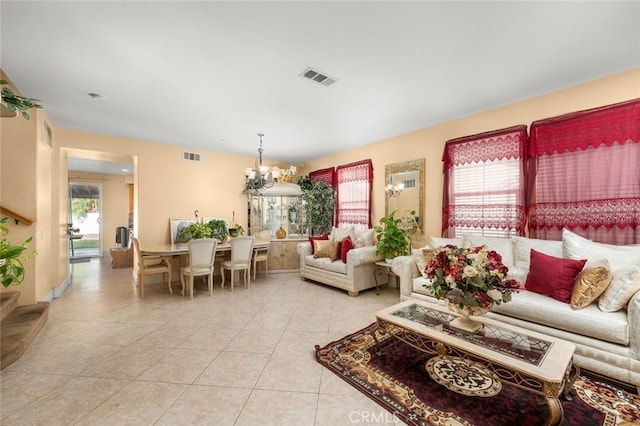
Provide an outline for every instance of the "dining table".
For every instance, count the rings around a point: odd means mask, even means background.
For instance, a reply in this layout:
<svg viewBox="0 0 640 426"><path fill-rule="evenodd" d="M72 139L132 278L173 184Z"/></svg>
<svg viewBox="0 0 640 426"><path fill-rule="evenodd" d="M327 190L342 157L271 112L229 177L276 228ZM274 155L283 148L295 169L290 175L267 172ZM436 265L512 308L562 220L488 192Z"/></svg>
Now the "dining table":
<svg viewBox="0 0 640 426"><path fill-rule="evenodd" d="M189 252L188 243L176 243L174 244L166 243L157 245L143 246L141 248L141 254L145 256L170 256L187 255ZM229 241L217 244L216 252L231 252L231 246ZM256 240L254 244L254 249L268 247L270 242L264 241Z"/></svg>

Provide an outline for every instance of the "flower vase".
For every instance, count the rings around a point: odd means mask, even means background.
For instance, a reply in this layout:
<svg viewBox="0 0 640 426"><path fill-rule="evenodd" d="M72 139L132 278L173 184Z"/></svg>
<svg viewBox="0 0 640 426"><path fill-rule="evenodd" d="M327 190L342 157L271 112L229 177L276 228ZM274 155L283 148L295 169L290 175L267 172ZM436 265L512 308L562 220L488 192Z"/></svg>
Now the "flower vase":
<svg viewBox="0 0 640 426"><path fill-rule="evenodd" d="M472 306L465 306L461 308L458 304L448 302L447 305L448 309L460 315L449 323L450 326L454 328L474 333L482 327L482 323L475 321L470 318L471 315L483 315L490 310L488 307Z"/></svg>

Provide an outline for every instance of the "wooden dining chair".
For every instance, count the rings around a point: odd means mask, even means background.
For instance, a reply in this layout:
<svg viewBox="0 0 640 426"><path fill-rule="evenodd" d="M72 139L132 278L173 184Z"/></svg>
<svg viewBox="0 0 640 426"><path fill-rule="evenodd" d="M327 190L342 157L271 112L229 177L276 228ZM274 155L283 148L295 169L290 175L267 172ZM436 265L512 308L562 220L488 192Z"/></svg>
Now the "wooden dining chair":
<svg viewBox="0 0 640 426"><path fill-rule="evenodd" d="M221 287L224 288L225 278L225 270L230 270L231 290L232 292L234 288L234 271L244 271L244 278L245 286L249 289L251 262L255 237L250 236L232 238L230 242L231 250L231 259L223 261L221 265L222 269L221 271L222 279Z"/></svg>
<svg viewBox="0 0 640 426"><path fill-rule="evenodd" d="M180 269L180 279L182 287L182 295L185 295L185 278L188 277L189 286L189 293L192 300L193 298L194 277L199 276L207 276L208 282L209 296L212 296L213 292L214 263L217 245L217 240L209 238L207 239L200 239L192 240L188 243L189 253L189 265L185 266Z"/></svg>
<svg viewBox="0 0 640 426"><path fill-rule="evenodd" d="M271 230L265 230L255 234L256 242L262 243L261 244L261 247L254 247L253 254L253 260L252 264L253 272L253 276L254 282L256 278L257 268L258 263L264 263L266 276L268 273L268 254L270 246L271 238ZM267 243L266 247L262 245L263 243Z"/></svg>
<svg viewBox="0 0 640 426"><path fill-rule="evenodd" d="M171 282L172 276L171 261L169 258L158 256L143 256L140 249L140 241L132 234L130 234L130 238L134 251L134 265L137 269L137 284L139 296L144 299L144 281L146 276L151 275L163 274L167 273L168 277L167 281L170 295L172 292Z"/></svg>

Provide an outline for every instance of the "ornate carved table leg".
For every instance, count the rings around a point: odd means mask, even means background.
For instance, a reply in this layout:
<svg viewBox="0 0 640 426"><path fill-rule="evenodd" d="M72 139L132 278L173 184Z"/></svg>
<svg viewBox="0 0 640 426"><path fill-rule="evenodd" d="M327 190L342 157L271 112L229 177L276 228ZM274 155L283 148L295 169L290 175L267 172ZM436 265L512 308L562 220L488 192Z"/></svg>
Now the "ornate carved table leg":
<svg viewBox="0 0 640 426"><path fill-rule="evenodd" d="M372 328L371 334L374 340L376 345L375 348L375 353L378 357L382 355L382 351L380 345L376 332L378 332L382 335L386 334L386 330L383 323L381 324L378 320L376 327Z"/></svg>
<svg viewBox="0 0 640 426"><path fill-rule="evenodd" d="M550 414L549 418L546 424L549 426L559 425L563 420L563 411L561 403L559 399L555 397L546 397L546 401L549 408Z"/></svg>

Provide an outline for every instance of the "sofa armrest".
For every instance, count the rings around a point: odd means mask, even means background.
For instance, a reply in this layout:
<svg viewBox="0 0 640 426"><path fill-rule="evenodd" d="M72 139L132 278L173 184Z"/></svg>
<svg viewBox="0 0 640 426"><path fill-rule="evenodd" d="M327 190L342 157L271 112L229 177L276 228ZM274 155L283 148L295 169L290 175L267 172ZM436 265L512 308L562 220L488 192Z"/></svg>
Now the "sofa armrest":
<svg viewBox="0 0 640 426"><path fill-rule="evenodd" d="M413 256L398 256L392 260L392 271L400 279L400 295L402 296L411 297L413 290L413 280L420 275L415 261Z"/></svg>
<svg viewBox="0 0 640 426"><path fill-rule="evenodd" d="M630 338L630 350L632 355L636 360L640 360L640 290L638 290L628 303L627 312L629 324Z"/></svg>
<svg viewBox="0 0 640 426"><path fill-rule="evenodd" d="M302 242L298 243L297 247L297 251L301 257L305 258L304 257L311 254L311 243L308 241L304 241L306 242Z"/></svg>
<svg viewBox="0 0 640 426"><path fill-rule="evenodd" d="M364 246L366 247L355 248L350 250L347 254L347 266L357 266L371 264L384 259L384 257L382 254L378 254L376 246Z"/></svg>

